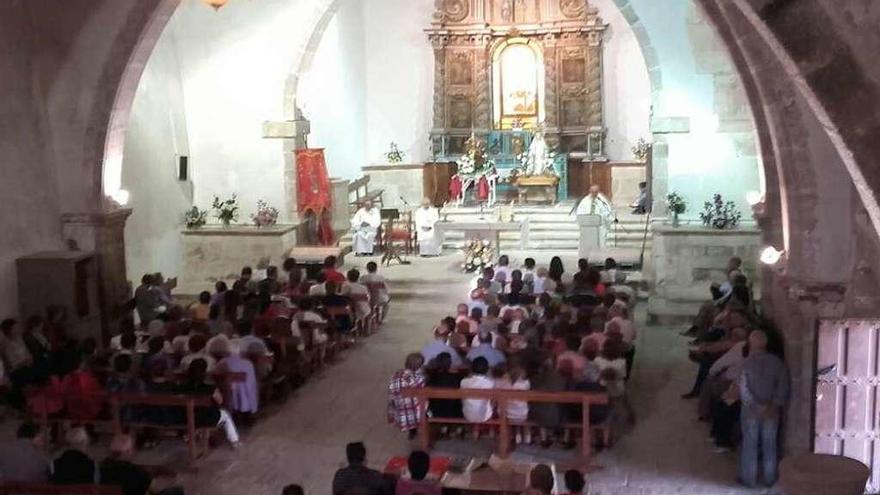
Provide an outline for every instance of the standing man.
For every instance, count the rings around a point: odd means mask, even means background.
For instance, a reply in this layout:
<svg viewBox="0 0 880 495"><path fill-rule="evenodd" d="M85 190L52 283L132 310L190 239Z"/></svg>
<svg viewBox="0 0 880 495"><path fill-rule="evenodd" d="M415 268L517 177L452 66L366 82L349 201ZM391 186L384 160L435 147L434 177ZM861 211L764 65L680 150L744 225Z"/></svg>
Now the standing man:
<svg viewBox="0 0 880 495"><path fill-rule="evenodd" d="M417 239L419 243L419 256L440 256L442 249L442 240L436 234L434 227L439 220L439 213L437 208L433 207L429 199L426 198L422 200L421 207L417 209L414 215L414 220L417 233Z"/></svg>
<svg viewBox="0 0 880 495"><path fill-rule="evenodd" d="M606 220L613 218L613 214L611 201L607 197L602 194L598 185L591 185L589 192L578 204L576 213L579 215L586 214L597 215L601 216Z"/></svg>
<svg viewBox="0 0 880 495"><path fill-rule="evenodd" d="M749 487L756 487L758 483L758 458L762 458L763 476L762 481L765 486L772 486L777 481L777 453L778 431L782 407L786 404L789 396L789 377L784 363L779 357L767 352L767 334L760 330L754 330L749 337L749 356L743 361L739 384L741 407L741 423L743 439L740 468L740 482Z"/></svg>
<svg viewBox="0 0 880 495"><path fill-rule="evenodd" d="M356 256L367 256L373 254L374 246L378 228L381 222L380 212L373 208L371 201L365 201L362 206L355 214L351 222L353 233L353 249Z"/></svg>

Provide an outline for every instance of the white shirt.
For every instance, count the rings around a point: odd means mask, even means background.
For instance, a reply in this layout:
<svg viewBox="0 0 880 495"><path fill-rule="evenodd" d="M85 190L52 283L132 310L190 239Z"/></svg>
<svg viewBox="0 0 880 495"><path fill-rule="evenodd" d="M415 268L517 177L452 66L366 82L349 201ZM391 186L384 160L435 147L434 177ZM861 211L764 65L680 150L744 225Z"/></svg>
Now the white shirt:
<svg viewBox="0 0 880 495"><path fill-rule="evenodd" d="M462 404L464 417L470 422L479 423L489 421L493 415L493 407L490 400L482 399L463 399ZM460 389L491 389L495 388L494 380L485 375L473 375L461 381Z"/></svg>
<svg viewBox="0 0 880 495"><path fill-rule="evenodd" d="M620 332L624 342L631 345L635 342L637 335L633 320L625 319L619 316L616 316L606 323L605 330L606 328L606 334L612 322L616 323Z"/></svg>
<svg viewBox="0 0 880 495"><path fill-rule="evenodd" d="M576 211L577 215L590 214L599 215L607 219L613 217L612 204L610 200L601 193L598 193L596 197L588 195L580 202Z"/></svg>
<svg viewBox="0 0 880 495"><path fill-rule="evenodd" d="M524 401L508 401L506 413L507 418L514 421L525 421L528 417L528 410L529 412L528 402ZM526 391L530 390L530 381L527 379L521 379L512 383L507 376L496 381L496 388L500 389L517 390L522 390Z"/></svg>

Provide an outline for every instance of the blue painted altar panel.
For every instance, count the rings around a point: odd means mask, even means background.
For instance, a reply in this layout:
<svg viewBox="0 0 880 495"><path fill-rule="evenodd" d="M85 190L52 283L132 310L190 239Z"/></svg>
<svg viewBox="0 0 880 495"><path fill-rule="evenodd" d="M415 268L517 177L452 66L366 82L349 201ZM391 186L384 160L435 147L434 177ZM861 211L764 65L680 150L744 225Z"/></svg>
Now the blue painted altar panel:
<svg viewBox="0 0 880 495"><path fill-rule="evenodd" d="M496 165L496 169L502 178L508 177L513 170L521 168L521 160L517 157L521 153L526 153L531 143L533 136L531 132L502 131L491 131L486 137L486 151L489 157ZM564 200L568 198L568 154L556 154L554 161L554 169L560 180L558 188L558 200ZM498 186L499 193L508 191L513 186L501 181ZM447 156L446 161L455 162L459 157L457 156Z"/></svg>

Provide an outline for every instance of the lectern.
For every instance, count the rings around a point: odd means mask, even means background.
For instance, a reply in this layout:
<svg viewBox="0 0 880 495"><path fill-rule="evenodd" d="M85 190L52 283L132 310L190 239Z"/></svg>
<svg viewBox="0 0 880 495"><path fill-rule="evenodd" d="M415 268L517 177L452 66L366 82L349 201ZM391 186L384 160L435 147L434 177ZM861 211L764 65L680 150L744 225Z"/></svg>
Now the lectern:
<svg viewBox="0 0 880 495"><path fill-rule="evenodd" d="M577 216L577 220L580 234L579 239L579 258L588 259L591 251L602 249L604 245L604 240L602 235L603 227L603 219L601 215L587 214L582 214Z"/></svg>

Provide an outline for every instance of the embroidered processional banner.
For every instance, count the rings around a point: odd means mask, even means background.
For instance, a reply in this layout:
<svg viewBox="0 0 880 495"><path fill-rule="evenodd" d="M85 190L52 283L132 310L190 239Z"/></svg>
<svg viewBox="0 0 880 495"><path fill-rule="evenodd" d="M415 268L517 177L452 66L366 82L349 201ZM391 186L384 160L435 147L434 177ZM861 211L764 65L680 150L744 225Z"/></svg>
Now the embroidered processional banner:
<svg viewBox="0 0 880 495"><path fill-rule="evenodd" d="M316 234L319 243L326 245L332 244L334 238L330 218L332 202L330 186L323 149L300 149L295 152L297 171L297 204L299 214L305 218L312 216L317 221Z"/></svg>

